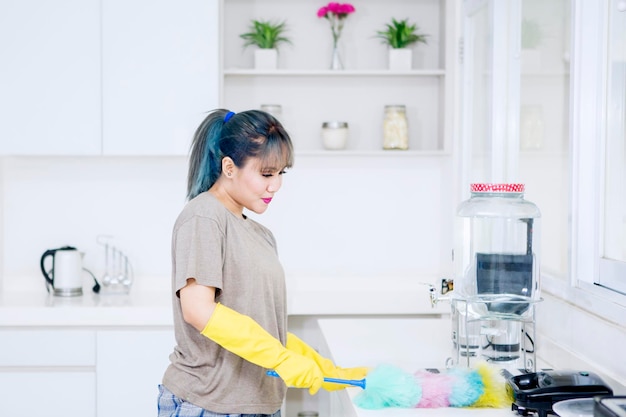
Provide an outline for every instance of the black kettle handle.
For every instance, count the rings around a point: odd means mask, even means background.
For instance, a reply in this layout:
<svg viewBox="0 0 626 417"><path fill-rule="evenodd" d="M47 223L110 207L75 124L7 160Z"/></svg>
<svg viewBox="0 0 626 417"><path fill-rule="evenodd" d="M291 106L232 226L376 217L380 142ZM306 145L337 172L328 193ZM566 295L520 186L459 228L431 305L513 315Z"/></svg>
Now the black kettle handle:
<svg viewBox="0 0 626 417"><path fill-rule="evenodd" d="M45 279L50 286L53 286L53 279L48 273L45 268L44 264L45 260L48 256L53 256L58 249L49 249L51 250L46 250L42 256L40 261L40 265L42 273L43 274Z"/></svg>

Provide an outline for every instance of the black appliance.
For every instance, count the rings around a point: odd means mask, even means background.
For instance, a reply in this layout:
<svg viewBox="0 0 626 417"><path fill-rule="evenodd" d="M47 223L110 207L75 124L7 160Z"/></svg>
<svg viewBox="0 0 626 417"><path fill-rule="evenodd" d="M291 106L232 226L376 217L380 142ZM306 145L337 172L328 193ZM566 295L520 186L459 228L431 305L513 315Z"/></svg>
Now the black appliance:
<svg viewBox="0 0 626 417"><path fill-rule="evenodd" d="M523 416L536 412L540 417L545 417L549 414L555 414L552 408L552 404L564 400L582 398L591 398L601 395L613 395L612 389L606 385L600 377L592 372L567 370L563 371L548 370L507 377L507 390L513 399L512 410Z"/></svg>

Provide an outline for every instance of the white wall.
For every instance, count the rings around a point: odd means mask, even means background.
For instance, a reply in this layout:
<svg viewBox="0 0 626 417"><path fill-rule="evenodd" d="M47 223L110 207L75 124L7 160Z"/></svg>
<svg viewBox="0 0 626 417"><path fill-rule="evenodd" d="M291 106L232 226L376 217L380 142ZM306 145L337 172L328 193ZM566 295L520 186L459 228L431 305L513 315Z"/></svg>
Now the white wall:
<svg viewBox="0 0 626 417"><path fill-rule="evenodd" d="M600 316L598 311L592 312L589 305L576 306L572 303L576 299L570 294L555 294L544 291L542 296L545 300L539 304L537 311L537 347L538 355L554 369L576 369L597 372L605 378L605 382L613 389L616 395L626 395L626 360L624 360L624 347L626 343L626 324L623 317L612 320Z"/></svg>
<svg viewBox="0 0 626 417"><path fill-rule="evenodd" d="M295 167L285 175L283 187L264 216L253 216L273 230L278 240L280 256L289 277L366 276L440 276L447 273L451 243L451 219L454 214L451 185L452 179L450 156L353 157L343 158L331 155L297 157ZM5 291L46 290L39 266L40 257L46 249L72 245L85 252L84 265L100 278L104 271L104 248L96 243L97 235L113 235L115 245L128 254L136 274L135 290L169 290L171 228L185 201L187 160L182 157L6 157L1 160L2 217L1 288Z"/></svg>
<svg viewBox="0 0 626 417"><path fill-rule="evenodd" d="M39 268L39 260L45 250L71 244L85 253L84 266L100 277L104 269L104 247L96 243L97 235L113 235L115 245L129 256L138 278L137 285L141 287L154 286L167 289L169 265L169 234L177 213L184 203L186 160L178 158L16 157L3 159L2 169L3 193L2 226L3 237L2 266L3 287L5 291L45 289L43 278Z"/></svg>

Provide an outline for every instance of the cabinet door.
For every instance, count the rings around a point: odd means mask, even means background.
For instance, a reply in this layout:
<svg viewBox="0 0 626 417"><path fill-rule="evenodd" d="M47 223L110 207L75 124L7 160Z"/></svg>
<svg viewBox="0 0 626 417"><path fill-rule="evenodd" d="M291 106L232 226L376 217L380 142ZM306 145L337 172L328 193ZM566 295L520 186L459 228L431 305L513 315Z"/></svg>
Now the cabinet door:
<svg viewBox="0 0 626 417"><path fill-rule="evenodd" d="M93 367L95 363L95 332L89 330L49 329L44 330L14 329L0 329L0 340L4 341L0 345L0 367L25 367L32 368L37 367L46 368Z"/></svg>
<svg viewBox="0 0 626 417"><path fill-rule="evenodd" d="M152 417L156 414L157 406L158 385L161 381L164 372L169 363L169 356L172 352L175 344L173 330L124 330L112 331L99 331L97 337L97 398L98 416L119 416Z"/></svg>
<svg viewBox="0 0 626 417"><path fill-rule="evenodd" d="M37 0L7 0L0 3L0 101L0 155L87 155L100 153L101 140L100 33L99 0L61 0L53 2Z"/></svg>
<svg viewBox="0 0 626 417"><path fill-rule="evenodd" d="M68 416L95 417L96 402L95 373L78 371L74 372L64 371L16 372L0 372L0 389L3 398L1 415L7 416L44 415L48 417L64 417Z"/></svg>
<svg viewBox="0 0 626 417"><path fill-rule="evenodd" d="M42 414L55 417L74 416L95 416L96 401L95 370L95 332L88 330L50 329L0 329L0 390L3 398L0 415L5 416L17 416ZM37 407L42 404L45 408L44 414Z"/></svg>
<svg viewBox="0 0 626 417"><path fill-rule="evenodd" d="M218 0L193 0L182 2L171 0L156 2L148 0L104 0L103 5L103 118L104 128L103 151L104 155L187 155L193 133L207 111L217 108L218 98L218 33L219 23Z"/></svg>

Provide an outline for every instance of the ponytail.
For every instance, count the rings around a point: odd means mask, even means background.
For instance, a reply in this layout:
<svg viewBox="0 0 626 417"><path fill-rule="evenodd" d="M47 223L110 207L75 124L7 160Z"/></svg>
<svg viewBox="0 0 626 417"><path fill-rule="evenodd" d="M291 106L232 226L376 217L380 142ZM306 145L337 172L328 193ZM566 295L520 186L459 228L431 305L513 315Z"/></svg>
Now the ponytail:
<svg viewBox="0 0 626 417"><path fill-rule="evenodd" d="M218 178L221 172L221 161L223 156L221 151L219 142L224 124L224 118L229 112L223 109L219 109L209 114L203 121L197 129L192 140L187 186L187 197L189 201L201 193L208 190L215 182Z"/></svg>

